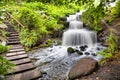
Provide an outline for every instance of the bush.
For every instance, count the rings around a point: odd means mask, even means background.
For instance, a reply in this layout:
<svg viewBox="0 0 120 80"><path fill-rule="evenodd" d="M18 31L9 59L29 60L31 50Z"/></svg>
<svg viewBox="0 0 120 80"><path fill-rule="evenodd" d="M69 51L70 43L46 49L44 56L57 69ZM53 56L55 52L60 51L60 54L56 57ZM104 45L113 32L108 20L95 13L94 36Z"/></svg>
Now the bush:
<svg viewBox="0 0 120 80"><path fill-rule="evenodd" d="M99 25L101 19L105 16L104 12L104 8L101 8L101 6L97 6L95 9L95 7L91 8L90 9L83 13L82 18L83 22L89 26L89 27L95 31L99 31L102 30L102 27L100 26ZM91 13L92 13L92 14L91 15Z"/></svg>
<svg viewBox="0 0 120 80"><path fill-rule="evenodd" d="M116 17L120 17L120 0L118 0L115 7L112 9L112 16Z"/></svg>
<svg viewBox="0 0 120 80"><path fill-rule="evenodd" d="M33 30L29 31L30 30L26 29L23 28L20 33L20 40L22 41L20 41L23 45L27 47L31 47L35 45L38 41L40 41L41 38L43 38L43 34L45 34L44 32L46 31L43 31L42 29L41 33L38 29L38 32L37 30ZM42 30L43 32L42 34Z"/></svg>
<svg viewBox="0 0 120 80"><path fill-rule="evenodd" d="M117 50L118 46L117 44L118 44L117 38L113 33L112 31L111 31L109 36L107 40L106 41L108 44L108 48L103 51L99 52L99 54L101 54L104 58L108 58L112 57L112 56L115 52Z"/></svg>
<svg viewBox="0 0 120 80"><path fill-rule="evenodd" d="M14 65L14 64L9 61L1 56L0 57L0 76L4 76L7 72L13 69Z"/></svg>
<svg viewBox="0 0 120 80"><path fill-rule="evenodd" d="M6 46L0 45L0 53L3 53L8 51L8 47Z"/></svg>

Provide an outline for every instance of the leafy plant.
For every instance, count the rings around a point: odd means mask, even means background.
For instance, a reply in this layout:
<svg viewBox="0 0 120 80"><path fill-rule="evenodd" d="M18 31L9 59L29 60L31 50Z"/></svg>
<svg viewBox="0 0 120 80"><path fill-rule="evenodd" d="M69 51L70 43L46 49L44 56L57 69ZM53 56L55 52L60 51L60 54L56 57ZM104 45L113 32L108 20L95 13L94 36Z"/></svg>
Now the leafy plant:
<svg viewBox="0 0 120 80"><path fill-rule="evenodd" d="M114 54L118 47L117 43L118 43L117 39L118 40L116 36L115 37L113 33L111 29L110 34L107 40L106 41L108 44L108 48L98 54L101 54L104 58L108 58L112 57L113 53Z"/></svg>
<svg viewBox="0 0 120 80"><path fill-rule="evenodd" d="M22 29L20 33L20 37L21 41L22 44L27 47L31 47L35 45L43 36L42 33L37 32L40 31L38 30L39 31L34 30L29 31L28 29ZM44 30L43 33L44 35Z"/></svg>
<svg viewBox="0 0 120 80"><path fill-rule="evenodd" d="M96 31L98 31L102 29L103 28L99 26L100 19L101 20L104 16L104 8L101 8L101 6L97 6L96 8L94 7L89 9L84 13L83 14L82 18L83 22L87 24L90 28ZM92 14L91 15L91 13L92 13Z"/></svg>
<svg viewBox="0 0 120 80"><path fill-rule="evenodd" d="M7 52L9 47L5 46L4 46L0 44L0 53L2 53Z"/></svg>
<svg viewBox="0 0 120 80"><path fill-rule="evenodd" d="M119 17L120 15L120 0L118 0L115 7L113 8L111 12L112 14L112 16L117 17Z"/></svg>
<svg viewBox="0 0 120 80"><path fill-rule="evenodd" d="M9 61L2 56L0 56L0 74L1 76L5 76L5 73L6 75L8 71L13 70L14 64Z"/></svg>

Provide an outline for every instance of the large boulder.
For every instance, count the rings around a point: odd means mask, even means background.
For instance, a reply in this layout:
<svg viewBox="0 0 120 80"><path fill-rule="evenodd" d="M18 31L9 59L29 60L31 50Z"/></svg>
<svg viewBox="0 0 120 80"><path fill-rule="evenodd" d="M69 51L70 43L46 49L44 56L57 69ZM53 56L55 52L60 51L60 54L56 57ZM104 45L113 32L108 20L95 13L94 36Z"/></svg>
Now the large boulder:
<svg viewBox="0 0 120 80"><path fill-rule="evenodd" d="M91 58L87 57L80 59L71 69L68 75L69 80L70 80L83 76L87 75L91 73L95 70L96 70L98 66L98 62L95 60Z"/></svg>

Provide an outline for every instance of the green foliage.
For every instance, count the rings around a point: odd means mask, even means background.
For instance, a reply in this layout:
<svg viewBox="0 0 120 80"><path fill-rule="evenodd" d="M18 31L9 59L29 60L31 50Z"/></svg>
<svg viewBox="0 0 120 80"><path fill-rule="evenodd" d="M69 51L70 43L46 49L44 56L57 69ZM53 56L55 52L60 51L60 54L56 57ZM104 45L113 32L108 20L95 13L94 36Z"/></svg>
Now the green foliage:
<svg viewBox="0 0 120 80"><path fill-rule="evenodd" d="M42 11L48 16L50 16L56 19L60 18L58 17L63 17L68 14L72 14L80 9L81 7L72 3L68 3L68 5L62 5L60 6L52 4L48 4L44 3L44 4L40 2L32 2L28 3L23 3L22 7L23 6L33 10L37 10L38 12L38 10Z"/></svg>
<svg viewBox="0 0 120 80"><path fill-rule="evenodd" d="M110 30L110 34L107 40L108 44L109 44L108 49L111 53L114 53L118 46L117 47L118 40L117 42L117 37L113 34L112 30Z"/></svg>
<svg viewBox="0 0 120 80"><path fill-rule="evenodd" d="M88 9L87 10L85 13L83 13L82 19L85 24L86 24L92 29L96 31L98 31L102 30L102 27L99 26L101 19L103 19L106 15L106 11L108 11L107 5L108 7L109 3L114 2L116 1L114 0L92 0L90 1L86 1L84 2L86 7L84 7Z"/></svg>
<svg viewBox="0 0 120 80"><path fill-rule="evenodd" d="M117 45L118 43L116 35L115 37L114 35L112 31L112 29L110 33L110 34L107 40L106 41L108 44L108 48L98 54L101 54L104 58L108 58L112 57L112 56L115 52L116 51L118 46Z"/></svg>
<svg viewBox="0 0 120 80"><path fill-rule="evenodd" d="M2 53L7 52L9 47L5 46L4 46L0 44L0 53Z"/></svg>
<svg viewBox="0 0 120 80"><path fill-rule="evenodd" d="M120 0L118 0L115 7L113 8L111 12L113 14L110 16L116 17L120 17Z"/></svg>
<svg viewBox="0 0 120 80"><path fill-rule="evenodd" d="M5 32L2 28L0 31L0 41L2 42L3 41L7 41L6 34L7 36L7 32Z"/></svg>
<svg viewBox="0 0 120 80"><path fill-rule="evenodd" d="M48 38L45 42L46 46L50 47L51 45L52 47L53 41L54 40L49 39Z"/></svg>
<svg viewBox="0 0 120 80"><path fill-rule="evenodd" d="M13 69L14 65L14 64L9 61L2 56L0 56L0 75L5 75L6 73L12 69Z"/></svg>
<svg viewBox="0 0 120 80"><path fill-rule="evenodd" d="M42 34L40 32L38 29L38 31L34 30L29 31L28 29L23 28L20 33L20 39L22 44L27 47L31 47L35 45L43 36L43 35L41 35L44 34L43 32Z"/></svg>
<svg viewBox="0 0 120 80"><path fill-rule="evenodd" d="M95 7L91 8L84 13L83 14L82 18L83 22L87 24L90 28L96 31L98 31L102 29L99 25L98 25L100 21L104 16L104 8L101 8L101 6L97 6L95 9ZM91 13L92 13L92 14L91 15Z"/></svg>

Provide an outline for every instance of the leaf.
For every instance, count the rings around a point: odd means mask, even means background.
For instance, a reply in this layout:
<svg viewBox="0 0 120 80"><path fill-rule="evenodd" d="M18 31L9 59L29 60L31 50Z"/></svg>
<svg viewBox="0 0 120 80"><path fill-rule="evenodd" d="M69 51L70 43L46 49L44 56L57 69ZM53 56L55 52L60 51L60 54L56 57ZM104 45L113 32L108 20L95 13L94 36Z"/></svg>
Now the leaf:
<svg viewBox="0 0 120 80"><path fill-rule="evenodd" d="M100 5L101 1L99 0L95 0L94 2L94 6L95 8Z"/></svg>

